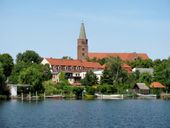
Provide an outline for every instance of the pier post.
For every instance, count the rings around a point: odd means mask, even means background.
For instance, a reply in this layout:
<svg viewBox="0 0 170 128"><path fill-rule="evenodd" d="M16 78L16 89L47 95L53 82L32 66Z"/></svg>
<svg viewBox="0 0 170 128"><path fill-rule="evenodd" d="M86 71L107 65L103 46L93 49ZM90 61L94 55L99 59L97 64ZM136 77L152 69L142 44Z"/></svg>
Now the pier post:
<svg viewBox="0 0 170 128"><path fill-rule="evenodd" d="M37 91L36 92L36 100L38 100Z"/></svg>
<svg viewBox="0 0 170 128"><path fill-rule="evenodd" d="M29 100L31 100L31 92L29 92Z"/></svg>
<svg viewBox="0 0 170 128"><path fill-rule="evenodd" d="M21 94L21 99L23 102L23 91Z"/></svg>
<svg viewBox="0 0 170 128"><path fill-rule="evenodd" d="M44 101L46 96L45 93L44 91L44 93Z"/></svg>

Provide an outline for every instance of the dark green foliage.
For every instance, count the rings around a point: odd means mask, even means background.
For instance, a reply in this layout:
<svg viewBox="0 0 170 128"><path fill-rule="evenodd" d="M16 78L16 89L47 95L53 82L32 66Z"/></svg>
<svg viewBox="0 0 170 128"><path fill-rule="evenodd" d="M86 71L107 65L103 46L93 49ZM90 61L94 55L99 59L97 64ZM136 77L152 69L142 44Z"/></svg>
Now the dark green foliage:
<svg viewBox="0 0 170 128"><path fill-rule="evenodd" d="M144 60L140 58L138 58L133 61L128 62L129 65L133 68L148 68L153 67L153 61L150 59L148 59Z"/></svg>
<svg viewBox="0 0 170 128"><path fill-rule="evenodd" d="M153 78L151 77L153 76L148 73L142 73L139 78L139 82L144 83L147 85L151 84Z"/></svg>
<svg viewBox="0 0 170 128"><path fill-rule="evenodd" d="M18 84L19 83L18 79L20 72L24 69L29 67L30 66L32 65L30 63L20 62L16 64L15 64L11 74L9 78L9 83L14 84Z"/></svg>
<svg viewBox="0 0 170 128"><path fill-rule="evenodd" d="M5 82L6 78L4 74L3 73L3 67L1 61L0 63L0 95L2 95L5 87Z"/></svg>
<svg viewBox="0 0 170 128"><path fill-rule="evenodd" d="M73 92L76 96L77 99L82 98L82 93L84 89L83 87L78 87L74 86L73 88Z"/></svg>
<svg viewBox="0 0 170 128"><path fill-rule="evenodd" d="M18 53L16 61L17 63L21 62L30 63L35 63L39 64L42 60L42 58L37 54L39 53L35 53L37 52L30 50L28 50L23 53Z"/></svg>
<svg viewBox="0 0 170 128"><path fill-rule="evenodd" d="M37 65L33 66L35 65L31 66L27 68L22 70L19 75L19 83L23 84L27 84L32 85L33 92L37 91L38 92L43 92L44 90L43 85L42 87L43 77L43 73L40 68L39 69Z"/></svg>
<svg viewBox="0 0 170 128"><path fill-rule="evenodd" d="M6 77L10 76L10 75L12 71L13 66L14 66L12 57L8 54L6 52L5 54L1 54L0 57L0 61L2 65L3 69L3 73Z"/></svg>
<svg viewBox="0 0 170 128"><path fill-rule="evenodd" d="M107 63L107 59L109 58L106 58L98 59L94 57L95 58L89 59L91 58L87 58L87 61L93 62L97 62L101 64L102 65L106 64Z"/></svg>
<svg viewBox="0 0 170 128"><path fill-rule="evenodd" d="M62 59L71 60L72 60L74 59L69 56L63 56Z"/></svg>
<svg viewBox="0 0 170 128"><path fill-rule="evenodd" d="M155 64L154 71L154 81L158 81L167 86L169 91L170 91L170 58L166 59L168 60L162 60L162 62L156 65Z"/></svg>
<svg viewBox="0 0 170 128"><path fill-rule="evenodd" d="M117 92L116 86L105 84L101 85L99 85L97 86L97 90L99 93L106 94L113 94Z"/></svg>
<svg viewBox="0 0 170 128"><path fill-rule="evenodd" d="M68 80L67 80L64 72L60 72L59 77L59 85L61 86L65 86L69 85L69 84Z"/></svg>
<svg viewBox="0 0 170 128"><path fill-rule="evenodd" d="M94 74L92 70L88 70L90 71L87 71L85 78L81 81L82 85L89 86L96 85L98 82L97 76Z"/></svg>
<svg viewBox="0 0 170 128"><path fill-rule="evenodd" d="M103 73L103 75L101 79L101 83L104 84L104 83L112 85L115 83L123 83L127 81L128 77L128 76L127 72L123 69L122 68L122 61L118 58L108 58L106 65L106 67Z"/></svg>

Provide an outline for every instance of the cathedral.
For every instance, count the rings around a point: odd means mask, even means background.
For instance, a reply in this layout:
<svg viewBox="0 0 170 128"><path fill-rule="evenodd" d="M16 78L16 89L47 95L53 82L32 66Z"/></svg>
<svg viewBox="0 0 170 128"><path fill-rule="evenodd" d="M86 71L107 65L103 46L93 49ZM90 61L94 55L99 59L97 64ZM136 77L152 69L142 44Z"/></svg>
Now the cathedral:
<svg viewBox="0 0 170 128"><path fill-rule="evenodd" d="M129 53L97 53L89 52L88 49L88 40L86 36L85 28L84 23L81 23L80 32L79 37L77 41L77 59L80 60L86 60L87 58L91 59L95 58L97 59L101 59L109 57L119 57L121 60L126 61L131 61L136 59L137 58L145 59L149 59L148 55L144 53L135 53L137 52Z"/></svg>

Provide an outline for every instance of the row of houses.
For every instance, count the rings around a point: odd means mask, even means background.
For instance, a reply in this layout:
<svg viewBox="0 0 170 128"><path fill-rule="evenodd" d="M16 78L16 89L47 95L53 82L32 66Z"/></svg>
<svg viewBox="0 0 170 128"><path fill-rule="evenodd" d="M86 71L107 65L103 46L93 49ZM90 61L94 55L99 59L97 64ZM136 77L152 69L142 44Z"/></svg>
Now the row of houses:
<svg viewBox="0 0 170 128"><path fill-rule="evenodd" d="M105 67L105 65L102 65L96 62L89 62L84 60L80 60L64 59L48 58L44 58L42 62L41 63L45 65L46 64L48 64L50 67L52 75L52 80L56 82L59 82L59 76L60 72L65 72L66 77L67 77L70 84L74 85L78 85L80 84L80 80L84 78L88 70L92 70L96 75L99 81L100 81L102 74L103 71ZM129 73L133 72L132 71L132 68L128 65L124 63L121 67Z"/></svg>

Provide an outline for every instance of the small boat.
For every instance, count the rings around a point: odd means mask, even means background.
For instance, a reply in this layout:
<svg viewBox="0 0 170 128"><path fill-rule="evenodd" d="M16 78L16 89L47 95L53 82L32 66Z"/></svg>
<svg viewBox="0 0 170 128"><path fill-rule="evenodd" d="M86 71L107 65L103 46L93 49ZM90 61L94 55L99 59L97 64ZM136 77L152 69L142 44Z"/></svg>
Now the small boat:
<svg viewBox="0 0 170 128"><path fill-rule="evenodd" d="M156 99L157 95L153 94L143 94L137 93L135 94L139 97L137 98L146 99Z"/></svg>
<svg viewBox="0 0 170 128"><path fill-rule="evenodd" d="M121 94L113 94L109 95L101 94L96 93L95 95L97 98L98 99L123 99L123 95Z"/></svg>
<svg viewBox="0 0 170 128"><path fill-rule="evenodd" d="M62 99L64 97L61 95L53 95L49 96L46 96L46 98L50 98L57 99Z"/></svg>

